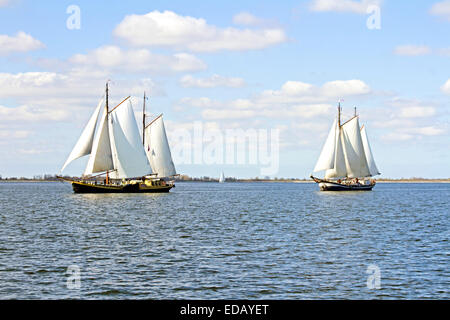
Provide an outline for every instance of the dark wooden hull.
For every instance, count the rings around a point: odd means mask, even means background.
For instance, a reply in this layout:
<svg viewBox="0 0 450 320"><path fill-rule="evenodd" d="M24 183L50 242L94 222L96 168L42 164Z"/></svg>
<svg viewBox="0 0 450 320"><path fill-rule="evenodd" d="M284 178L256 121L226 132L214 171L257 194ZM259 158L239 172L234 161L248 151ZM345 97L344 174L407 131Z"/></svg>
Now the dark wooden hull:
<svg viewBox="0 0 450 320"><path fill-rule="evenodd" d="M319 179L312 176L311 177L315 182L319 184L319 187L321 191L371 191L375 185L375 183L369 185L355 184L349 184L339 183L334 181Z"/></svg>
<svg viewBox="0 0 450 320"><path fill-rule="evenodd" d="M142 186L141 184L115 185L93 184L74 181L72 183L73 191L76 193L167 193L175 185L146 186Z"/></svg>

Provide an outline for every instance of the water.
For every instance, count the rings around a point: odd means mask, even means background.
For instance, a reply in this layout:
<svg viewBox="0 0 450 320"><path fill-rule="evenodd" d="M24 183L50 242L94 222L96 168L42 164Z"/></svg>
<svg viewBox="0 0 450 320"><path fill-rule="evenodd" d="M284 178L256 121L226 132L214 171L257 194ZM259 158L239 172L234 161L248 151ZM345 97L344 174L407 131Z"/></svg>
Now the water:
<svg viewBox="0 0 450 320"><path fill-rule="evenodd" d="M143 194L87 195L73 194L69 183L0 183L0 298L39 299L75 298L88 299L321 299L393 299L450 299L449 243L450 184L378 184L372 192L327 193L318 191L316 184L266 183L180 183L168 194ZM369 265L378 267L381 289L369 289L367 284ZM80 288L76 289L76 277L67 273L68 267L80 270Z"/></svg>

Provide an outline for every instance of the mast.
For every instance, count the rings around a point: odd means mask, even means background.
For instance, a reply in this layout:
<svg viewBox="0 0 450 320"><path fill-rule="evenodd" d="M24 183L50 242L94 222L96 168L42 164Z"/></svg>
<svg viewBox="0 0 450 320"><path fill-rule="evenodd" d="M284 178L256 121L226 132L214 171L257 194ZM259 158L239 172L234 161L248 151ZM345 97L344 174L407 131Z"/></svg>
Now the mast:
<svg viewBox="0 0 450 320"><path fill-rule="evenodd" d="M338 107L338 127L342 126L341 125L341 119L340 121L341 111L340 102L339 100Z"/></svg>
<svg viewBox="0 0 450 320"><path fill-rule="evenodd" d="M146 118L145 109L145 105L146 97L145 92L144 90L143 105L143 124L142 135L142 139L144 147L145 147L145 116Z"/></svg>
<svg viewBox="0 0 450 320"><path fill-rule="evenodd" d="M356 118L357 114L356 107L354 107L354 115Z"/></svg>
<svg viewBox="0 0 450 320"><path fill-rule="evenodd" d="M106 111L105 109L106 115L106 123L108 124L109 109L108 104L108 91L109 93L108 82L110 81L107 81L106 86L106 93L105 97L106 105ZM109 184L109 171L106 171L106 184Z"/></svg>

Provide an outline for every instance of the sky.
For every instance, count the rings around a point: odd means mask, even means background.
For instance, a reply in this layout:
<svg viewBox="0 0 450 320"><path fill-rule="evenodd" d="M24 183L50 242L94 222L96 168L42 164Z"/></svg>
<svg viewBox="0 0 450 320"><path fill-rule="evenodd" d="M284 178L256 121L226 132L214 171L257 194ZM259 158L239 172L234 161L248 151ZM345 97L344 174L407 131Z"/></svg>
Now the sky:
<svg viewBox="0 0 450 320"><path fill-rule="evenodd" d="M110 103L115 104L131 94L139 128L142 115L142 94L146 91L150 118L163 113L167 132L177 172L193 176L219 176L223 170L226 176L246 178L260 176L304 178L311 174L337 112L337 102L342 99L344 121L352 115L356 105L361 124L366 126L375 160L383 178L419 177L430 178L450 178L450 0L409 1L377 0L216 1L54 1L0 0L0 173L3 177L40 175L58 173L103 94L106 81L110 80ZM206 154L211 138L238 129L278 134L278 148L273 149L278 159L276 168L269 173L260 169L266 165L259 154L254 162L248 154L245 161L208 160ZM63 173L78 176L86 166L87 156L71 163ZM195 140L195 131L200 125L204 136ZM180 133L191 135L191 139L182 138ZM266 142L272 146L275 136Z"/></svg>

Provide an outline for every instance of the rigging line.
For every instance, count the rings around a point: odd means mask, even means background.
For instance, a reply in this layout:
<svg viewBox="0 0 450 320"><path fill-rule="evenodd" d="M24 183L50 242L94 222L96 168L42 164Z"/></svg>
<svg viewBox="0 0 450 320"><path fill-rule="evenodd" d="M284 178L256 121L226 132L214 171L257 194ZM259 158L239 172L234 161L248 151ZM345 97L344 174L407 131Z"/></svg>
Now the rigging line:
<svg viewBox="0 0 450 320"><path fill-rule="evenodd" d="M163 114L161 113L160 115L153 120L148 124L144 127L147 128L148 127L158 119L161 117L162 117Z"/></svg>
<svg viewBox="0 0 450 320"><path fill-rule="evenodd" d="M124 102L130 98L132 96L128 96L128 97L121 101L121 102L108 112L109 113L111 113L112 112Z"/></svg>
<svg viewBox="0 0 450 320"><path fill-rule="evenodd" d="M355 118L359 116L356 116L358 115L354 116L342 124L341 127L345 125L345 124L349 122Z"/></svg>

